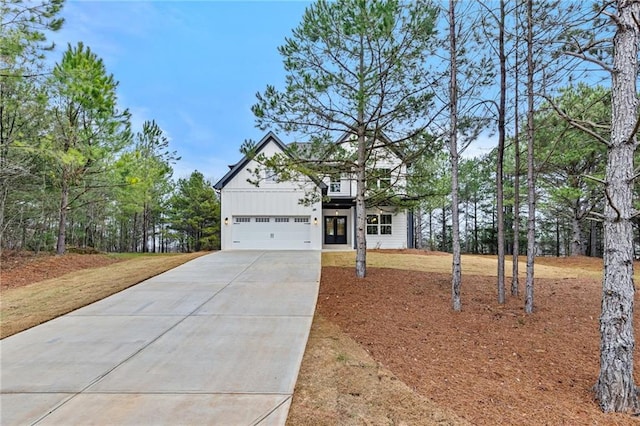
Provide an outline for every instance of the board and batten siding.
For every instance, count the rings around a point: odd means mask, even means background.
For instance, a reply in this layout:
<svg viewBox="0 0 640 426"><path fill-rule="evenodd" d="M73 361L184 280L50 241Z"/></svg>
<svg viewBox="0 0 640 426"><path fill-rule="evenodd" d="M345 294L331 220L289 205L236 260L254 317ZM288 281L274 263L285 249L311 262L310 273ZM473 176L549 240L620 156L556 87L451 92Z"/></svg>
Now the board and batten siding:
<svg viewBox="0 0 640 426"><path fill-rule="evenodd" d="M229 181L220 192L221 200L221 216L223 223L221 227L221 244L223 249L233 249L232 232L235 217L308 217L311 224L311 231L309 249L318 250L322 248L321 205L320 201L308 207L298 201L303 198L306 191L319 191L318 186L306 178L300 181L286 181L282 182L263 180L259 181L259 187L248 181L255 181L258 177L251 171L263 168L258 163L252 160ZM274 143L268 143L261 152L269 156L281 151ZM313 223L315 218L319 219L317 225Z"/></svg>
<svg viewBox="0 0 640 426"><path fill-rule="evenodd" d="M222 193L222 205L225 205L234 216L310 216L314 213L312 208L297 203L302 196L296 192L288 191L266 190L224 190ZM320 219L320 215L316 214L316 218ZM319 205L316 211L320 211Z"/></svg>

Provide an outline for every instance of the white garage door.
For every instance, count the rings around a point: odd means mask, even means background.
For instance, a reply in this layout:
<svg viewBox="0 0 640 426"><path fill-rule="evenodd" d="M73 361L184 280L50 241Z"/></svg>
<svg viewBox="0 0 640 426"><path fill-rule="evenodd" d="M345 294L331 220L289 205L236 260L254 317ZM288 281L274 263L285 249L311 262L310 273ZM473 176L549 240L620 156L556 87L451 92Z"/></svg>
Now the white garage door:
<svg viewBox="0 0 640 426"><path fill-rule="evenodd" d="M237 249L309 249L311 245L310 236L310 217L273 217L237 216L233 217L232 228L232 248Z"/></svg>

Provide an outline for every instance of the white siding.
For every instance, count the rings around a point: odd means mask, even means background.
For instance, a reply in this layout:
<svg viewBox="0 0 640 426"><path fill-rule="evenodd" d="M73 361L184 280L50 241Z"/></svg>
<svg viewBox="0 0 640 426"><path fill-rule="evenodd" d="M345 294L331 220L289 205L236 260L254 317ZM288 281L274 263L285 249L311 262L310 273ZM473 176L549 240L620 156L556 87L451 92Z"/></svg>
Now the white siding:
<svg viewBox="0 0 640 426"><path fill-rule="evenodd" d="M322 249L321 202L316 203L311 206L300 205L299 200L304 197L306 191L319 191L316 185L307 178L298 182L273 182L261 181L257 187L246 179L256 180L256 176L246 169L253 170L261 167L256 161L251 161L228 182L221 191L221 215L223 222L221 233L222 250L238 248L245 249L262 248L285 249L289 248L296 249L305 248L315 250ZM271 239L272 229L266 234L260 229L256 229L255 244L251 244L247 234L241 234L243 238L243 243L233 245L233 219L238 216L259 217L309 217L309 238L304 241L311 241L302 246L296 242L289 247L283 241L287 240L286 236L276 242L283 232L275 232L275 238ZM273 143L268 143L261 152L268 156L280 151L279 147ZM314 218L319 219L316 225ZM277 225L278 230L283 226Z"/></svg>
<svg viewBox="0 0 640 426"><path fill-rule="evenodd" d="M367 235L367 249L374 249L379 248L384 249L403 249L407 248L407 214L405 210L401 210L395 213L390 213L383 210L382 214L392 214L392 233L389 235ZM380 214L380 209L368 209L366 214Z"/></svg>
<svg viewBox="0 0 640 426"><path fill-rule="evenodd" d="M346 175L341 177L340 182L340 191L332 191L330 178L326 178L322 181L328 186L327 195L331 197L340 198L351 198L355 196L355 185L351 185L356 181Z"/></svg>
<svg viewBox="0 0 640 426"><path fill-rule="evenodd" d="M368 168L377 169L387 169L391 170L391 183L396 193L403 193L406 186L407 167L396 154L386 148L382 147L375 150L370 157L367 166ZM338 198L346 196L354 197L357 193L356 188L357 183L355 175L343 177L340 193L329 193L328 195ZM356 152L356 141L351 142L347 141L342 146L350 152ZM322 181L329 186L330 179L327 178Z"/></svg>

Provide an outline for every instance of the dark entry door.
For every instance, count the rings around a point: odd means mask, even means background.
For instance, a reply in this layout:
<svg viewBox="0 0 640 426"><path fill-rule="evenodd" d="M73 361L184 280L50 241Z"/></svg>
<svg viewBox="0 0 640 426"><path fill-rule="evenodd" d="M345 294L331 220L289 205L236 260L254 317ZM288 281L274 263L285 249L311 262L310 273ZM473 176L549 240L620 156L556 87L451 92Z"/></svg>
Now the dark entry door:
<svg viewBox="0 0 640 426"><path fill-rule="evenodd" d="M325 228L324 235L324 244L347 244L347 216L325 216L324 221Z"/></svg>

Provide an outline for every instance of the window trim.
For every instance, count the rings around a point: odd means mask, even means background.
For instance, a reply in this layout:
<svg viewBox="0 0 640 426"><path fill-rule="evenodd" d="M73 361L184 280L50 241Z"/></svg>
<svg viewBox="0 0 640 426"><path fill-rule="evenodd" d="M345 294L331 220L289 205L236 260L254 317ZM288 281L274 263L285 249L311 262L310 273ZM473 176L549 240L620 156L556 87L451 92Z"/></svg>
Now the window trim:
<svg viewBox="0 0 640 426"><path fill-rule="evenodd" d="M379 235L379 218L377 214L367 214L366 217L366 235Z"/></svg>
<svg viewBox="0 0 640 426"><path fill-rule="evenodd" d="M387 168L382 168L378 169L379 173L377 181L378 188L381 189L386 189L391 188L391 169Z"/></svg>
<svg viewBox="0 0 640 426"><path fill-rule="evenodd" d="M330 182L329 183L329 192L332 193L339 193L341 192L342 180L340 175L338 174L331 174L329 178Z"/></svg>
<svg viewBox="0 0 640 426"><path fill-rule="evenodd" d="M393 235L393 215L389 213L381 213L379 214L367 214L366 223L366 235Z"/></svg>

